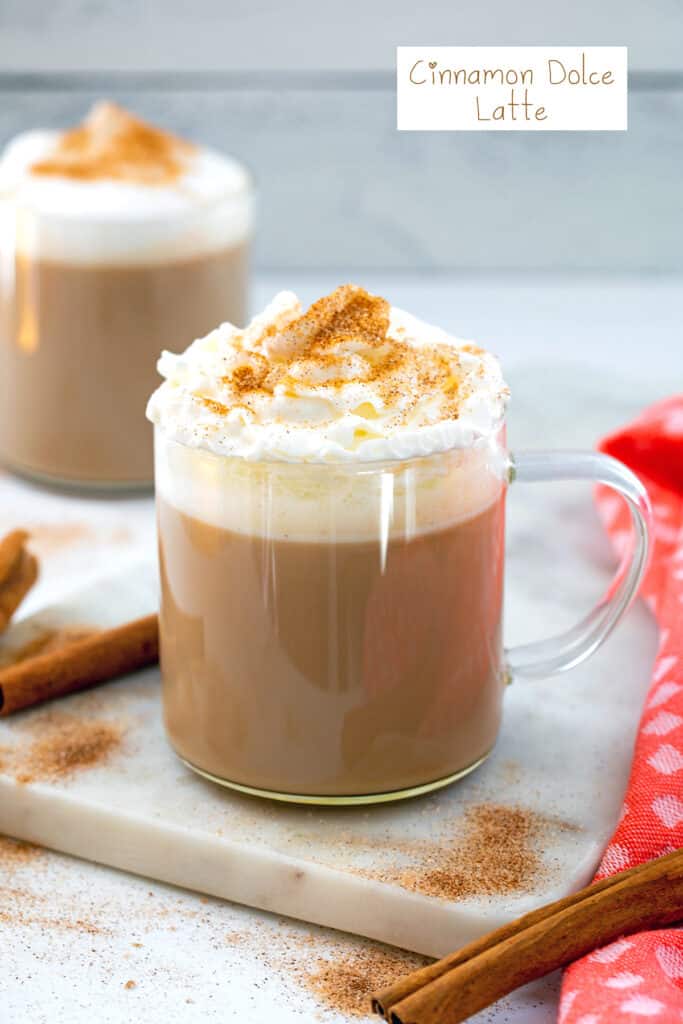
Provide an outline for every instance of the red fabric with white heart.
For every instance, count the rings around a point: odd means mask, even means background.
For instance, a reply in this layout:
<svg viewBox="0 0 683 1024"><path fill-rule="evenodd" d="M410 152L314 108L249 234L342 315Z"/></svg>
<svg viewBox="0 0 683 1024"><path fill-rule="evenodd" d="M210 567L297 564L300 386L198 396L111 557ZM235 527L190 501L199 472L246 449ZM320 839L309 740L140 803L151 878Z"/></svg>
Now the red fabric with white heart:
<svg viewBox="0 0 683 1024"><path fill-rule="evenodd" d="M683 846L683 394L650 407L632 425L602 441L600 449L628 464L646 486L652 503L654 520L654 551L641 592L659 626L659 645L651 685L639 727L630 779L619 825L604 855L596 878L605 877ZM683 1023L683 928L638 933L610 944L575 963L565 973L559 1011L558 1024L633 1024L649 1020L656 1024ZM623 501L602 487L597 494L598 509L617 551L623 552L630 542L630 516Z"/></svg>

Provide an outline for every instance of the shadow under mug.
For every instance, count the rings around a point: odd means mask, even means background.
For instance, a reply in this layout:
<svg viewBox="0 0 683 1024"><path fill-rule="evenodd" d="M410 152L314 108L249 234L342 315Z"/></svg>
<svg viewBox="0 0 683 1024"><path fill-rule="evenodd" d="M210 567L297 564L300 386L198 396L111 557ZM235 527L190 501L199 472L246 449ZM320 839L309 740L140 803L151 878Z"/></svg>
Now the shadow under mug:
<svg viewBox="0 0 683 1024"><path fill-rule="evenodd" d="M445 786L476 768L492 750L499 730L505 687L512 677L545 677L571 668L590 656L606 638L636 594L647 563L649 508L646 492L636 477L615 459L593 452L507 452L504 429L474 446L403 461L337 464L256 462L213 454L179 444L156 430L155 461L162 594L160 619L164 717L172 747L191 768L213 781L250 794L300 803L357 804L403 799ZM609 486L627 501L632 515L634 542L606 596L573 629L553 638L504 651L502 643L505 496L511 482L587 480Z"/></svg>

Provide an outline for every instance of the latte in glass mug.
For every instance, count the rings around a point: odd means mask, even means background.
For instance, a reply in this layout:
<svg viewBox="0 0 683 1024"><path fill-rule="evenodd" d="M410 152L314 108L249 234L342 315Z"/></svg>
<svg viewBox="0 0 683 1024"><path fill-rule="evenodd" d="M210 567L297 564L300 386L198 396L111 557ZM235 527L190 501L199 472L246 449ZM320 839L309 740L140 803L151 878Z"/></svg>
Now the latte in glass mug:
<svg viewBox="0 0 683 1024"><path fill-rule="evenodd" d="M0 160L0 378L4 384L0 412L0 458L11 468L52 482L91 487L150 486L153 474L152 431L144 416L144 404L154 384L154 363L161 347L181 346L225 319L241 324L246 314L247 249L251 230L250 187L247 173L237 161L154 128L111 103L99 103L79 126L67 132L30 131L11 141Z"/></svg>
<svg viewBox="0 0 683 1024"><path fill-rule="evenodd" d="M163 353L158 368L165 381L149 400L148 415L155 425L155 464L162 594L160 626L164 713L170 742L188 765L211 779L250 793L287 800L324 803L372 802L409 796L448 784L479 765L492 750L499 730L505 686L512 674L548 674L582 660L606 634L631 598L645 564L647 507L640 486L624 467L602 456L547 456L511 456L506 450L504 416L508 393L497 358L477 345L459 340L353 285L345 285L304 310L294 294L283 292L243 330L225 323L178 355ZM505 653L502 642L505 495L512 477L532 479L563 475L607 481L630 500L641 541L633 561L610 599L597 607L567 649L567 637Z"/></svg>

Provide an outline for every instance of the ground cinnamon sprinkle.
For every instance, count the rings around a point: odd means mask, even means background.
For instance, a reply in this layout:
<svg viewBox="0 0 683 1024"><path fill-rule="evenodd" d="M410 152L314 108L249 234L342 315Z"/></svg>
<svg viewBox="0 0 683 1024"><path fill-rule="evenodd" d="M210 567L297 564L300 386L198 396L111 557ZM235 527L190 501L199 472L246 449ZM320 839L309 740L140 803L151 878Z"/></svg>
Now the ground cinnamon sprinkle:
<svg viewBox="0 0 683 1024"><path fill-rule="evenodd" d="M86 918L73 918L65 916L56 916L51 912L50 901L27 890L4 887L0 887L0 923L9 925L12 929L19 926L39 926L45 933L59 930L72 931L94 935L106 933L107 929Z"/></svg>
<svg viewBox="0 0 683 1024"><path fill-rule="evenodd" d="M302 386L308 395L319 391L324 399L330 388L346 387L351 383L372 384L374 392L388 409L397 406L399 397L401 407L389 425L408 422L424 394L440 395L439 419L455 419L467 394L464 371L459 352L482 353L473 346L458 348L442 343L415 346L402 339L400 328L390 335L390 305L384 298L374 295L355 285L346 284L314 302L307 311L283 326L272 323L246 347L238 336L233 343L240 352L240 361L230 374L221 378L225 400L196 396L214 414L223 416L239 406L254 411L254 401L279 389L285 394L296 394ZM370 405L367 419L377 418L376 410ZM366 416L361 409L354 411L356 415Z"/></svg>
<svg viewBox="0 0 683 1024"><path fill-rule="evenodd" d="M14 766L15 779L23 784L38 781L53 781L68 777L81 770L105 763L112 753L120 746L123 732L121 726L105 720L82 720L75 717L55 714L40 720L40 734L27 750L21 750Z"/></svg>
<svg viewBox="0 0 683 1024"><path fill-rule="evenodd" d="M216 415L227 415L230 410L227 406L217 401L207 398L202 398L201 400L203 405Z"/></svg>
<svg viewBox="0 0 683 1024"><path fill-rule="evenodd" d="M44 851L39 847L33 844L10 838L6 836L0 836L0 869L4 875L15 868L33 862L42 856Z"/></svg>
<svg viewBox="0 0 683 1024"><path fill-rule="evenodd" d="M392 880L410 890L449 900L460 900L481 896L504 895L522 891L537 883L542 876L543 869L538 842L550 824L546 818L527 809L494 804L480 804L469 807L460 826L460 835L450 843L446 841L427 853L417 866L398 871Z"/></svg>
<svg viewBox="0 0 683 1024"><path fill-rule="evenodd" d="M192 145L152 126L137 118L113 103L104 102L96 104L82 124L62 134L52 156L32 164L31 171L33 175L52 176L88 181L111 179L142 185L165 185L175 182L186 170L188 156L195 151Z"/></svg>
<svg viewBox="0 0 683 1024"><path fill-rule="evenodd" d="M306 973L303 980L306 988L328 1008L338 1012L361 1017L369 1016L370 997L372 993L390 985L400 977L427 964L429 959L388 947L368 943L366 948L356 951L346 950L339 962L319 958L313 971Z"/></svg>
<svg viewBox="0 0 683 1024"><path fill-rule="evenodd" d="M256 365L243 365L236 368L232 373L230 377L225 379L236 391L241 393L260 389L263 385L268 375L269 368L266 360L262 358L260 361L253 360Z"/></svg>
<svg viewBox="0 0 683 1024"><path fill-rule="evenodd" d="M305 313L278 333L272 326L267 329L264 336L269 354L276 358L291 355L292 346L297 358L304 358L315 353L320 353L340 341L351 339L373 345L382 343L386 338L390 320L390 307L386 299L371 294L359 287L346 284L314 302Z"/></svg>

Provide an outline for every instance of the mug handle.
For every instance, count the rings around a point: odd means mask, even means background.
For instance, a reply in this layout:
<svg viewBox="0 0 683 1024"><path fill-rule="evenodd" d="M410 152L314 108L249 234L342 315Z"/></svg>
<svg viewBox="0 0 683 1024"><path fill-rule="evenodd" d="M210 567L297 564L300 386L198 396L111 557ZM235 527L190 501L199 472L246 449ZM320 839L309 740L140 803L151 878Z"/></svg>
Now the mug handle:
<svg viewBox="0 0 683 1024"><path fill-rule="evenodd" d="M650 543L651 510L647 492L636 476L622 463L608 455L589 451L530 451L510 454L509 482L585 480L609 486L626 500L631 514L634 544L626 554L607 593L579 623L567 631L551 638L518 646L506 651L507 671L512 678L539 678L566 671L581 663L593 654L607 637L635 598L647 566Z"/></svg>

